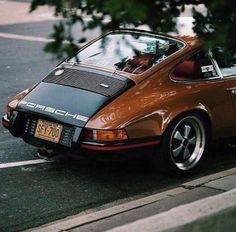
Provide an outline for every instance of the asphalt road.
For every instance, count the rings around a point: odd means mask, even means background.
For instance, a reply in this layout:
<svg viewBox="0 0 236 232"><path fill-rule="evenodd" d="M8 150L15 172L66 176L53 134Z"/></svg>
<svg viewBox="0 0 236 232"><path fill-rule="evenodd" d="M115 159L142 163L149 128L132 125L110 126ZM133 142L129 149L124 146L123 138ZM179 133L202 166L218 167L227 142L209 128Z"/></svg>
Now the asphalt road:
<svg viewBox="0 0 236 232"><path fill-rule="evenodd" d="M134 159L122 162L106 162L102 163L85 160L75 160L68 159L57 162L53 162L31 165L22 165L18 167L0 168L0 231L17 231L36 226L70 215L75 214L87 209L100 206L106 203L115 201L163 191L174 187L185 181L234 166L236 163L236 156L234 151L230 150L223 154L216 149L211 152L207 158L204 166L197 172L188 177L178 176L175 177L162 175L152 168L146 159ZM42 51L45 43L26 40L22 39L0 38L0 115L4 115L4 108L9 98L24 89L41 80L57 63L50 60L50 56L46 54ZM0 127L0 164L7 164L12 162L34 160L35 148L22 142L21 139L14 138L2 127ZM44 37L50 33L52 26L55 21L46 21L42 22L26 23L21 24L0 26L0 32L29 36Z"/></svg>

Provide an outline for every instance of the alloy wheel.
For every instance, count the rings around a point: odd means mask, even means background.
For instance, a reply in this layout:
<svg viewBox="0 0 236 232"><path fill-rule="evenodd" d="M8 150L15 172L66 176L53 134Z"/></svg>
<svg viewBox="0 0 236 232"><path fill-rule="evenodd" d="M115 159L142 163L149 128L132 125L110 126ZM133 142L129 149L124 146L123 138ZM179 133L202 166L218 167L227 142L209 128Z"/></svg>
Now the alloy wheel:
<svg viewBox="0 0 236 232"><path fill-rule="evenodd" d="M194 116L188 116L179 121L175 127L171 135L170 144L170 150L171 158L176 167L181 170L188 170L194 167L198 163L201 158L205 148L206 143L206 139L205 130L202 121L198 118Z"/></svg>

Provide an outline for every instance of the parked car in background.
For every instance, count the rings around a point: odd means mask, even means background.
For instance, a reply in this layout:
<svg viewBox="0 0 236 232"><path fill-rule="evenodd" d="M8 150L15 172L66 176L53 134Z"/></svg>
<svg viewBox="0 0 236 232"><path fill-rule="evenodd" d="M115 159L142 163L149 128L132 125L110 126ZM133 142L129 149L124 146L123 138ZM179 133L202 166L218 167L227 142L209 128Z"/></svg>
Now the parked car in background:
<svg viewBox="0 0 236 232"><path fill-rule="evenodd" d="M81 49L76 56L67 59L59 65L41 81L34 86L18 94L7 104L7 114L2 118L3 126L9 130L13 136L20 137L26 142L45 150L54 150L62 148L79 155L87 151L108 154L121 153L145 151L151 156L155 164L162 170L169 172L175 171L186 172L198 166L206 150L210 140L235 136L236 132L236 64L234 60L229 61L224 58L222 50L218 49L217 60L209 53L203 52L201 42L195 37L182 36L177 38L151 32L136 30L119 30L104 35L89 43Z"/></svg>

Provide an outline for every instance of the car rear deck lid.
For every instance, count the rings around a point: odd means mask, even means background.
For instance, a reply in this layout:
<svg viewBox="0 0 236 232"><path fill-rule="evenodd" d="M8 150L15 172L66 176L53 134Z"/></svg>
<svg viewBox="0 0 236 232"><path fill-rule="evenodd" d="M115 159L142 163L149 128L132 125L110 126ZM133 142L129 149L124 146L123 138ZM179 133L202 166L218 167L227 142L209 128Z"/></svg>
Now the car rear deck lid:
<svg viewBox="0 0 236 232"><path fill-rule="evenodd" d="M63 85L87 90L109 97L111 97L117 94L122 92L133 84L133 81L129 80L129 79L114 73L105 72L98 70L94 70L83 68L78 67L74 68L59 67L51 72L43 81L43 82Z"/></svg>

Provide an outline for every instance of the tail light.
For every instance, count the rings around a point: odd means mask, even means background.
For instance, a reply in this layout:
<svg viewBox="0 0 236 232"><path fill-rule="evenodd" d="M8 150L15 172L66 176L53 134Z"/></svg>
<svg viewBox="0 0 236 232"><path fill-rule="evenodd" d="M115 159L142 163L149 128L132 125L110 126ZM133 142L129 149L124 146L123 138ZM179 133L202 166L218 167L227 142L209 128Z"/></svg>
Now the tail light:
<svg viewBox="0 0 236 232"><path fill-rule="evenodd" d="M9 117L11 116L13 111L16 107L19 101L15 100L14 100L10 102L9 102L7 106L6 107L7 118L11 118Z"/></svg>
<svg viewBox="0 0 236 232"><path fill-rule="evenodd" d="M106 130L100 130L88 129L84 129L82 136L84 140L89 140L102 141L106 142L113 141L127 140L128 138L127 134L125 130L125 129Z"/></svg>
<svg viewBox="0 0 236 232"><path fill-rule="evenodd" d="M9 119L13 111L16 107L19 102L20 101L25 97L34 86L32 87L27 89L21 92L11 99L9 103L7 104L6 109L7 116Z"/></svg>

